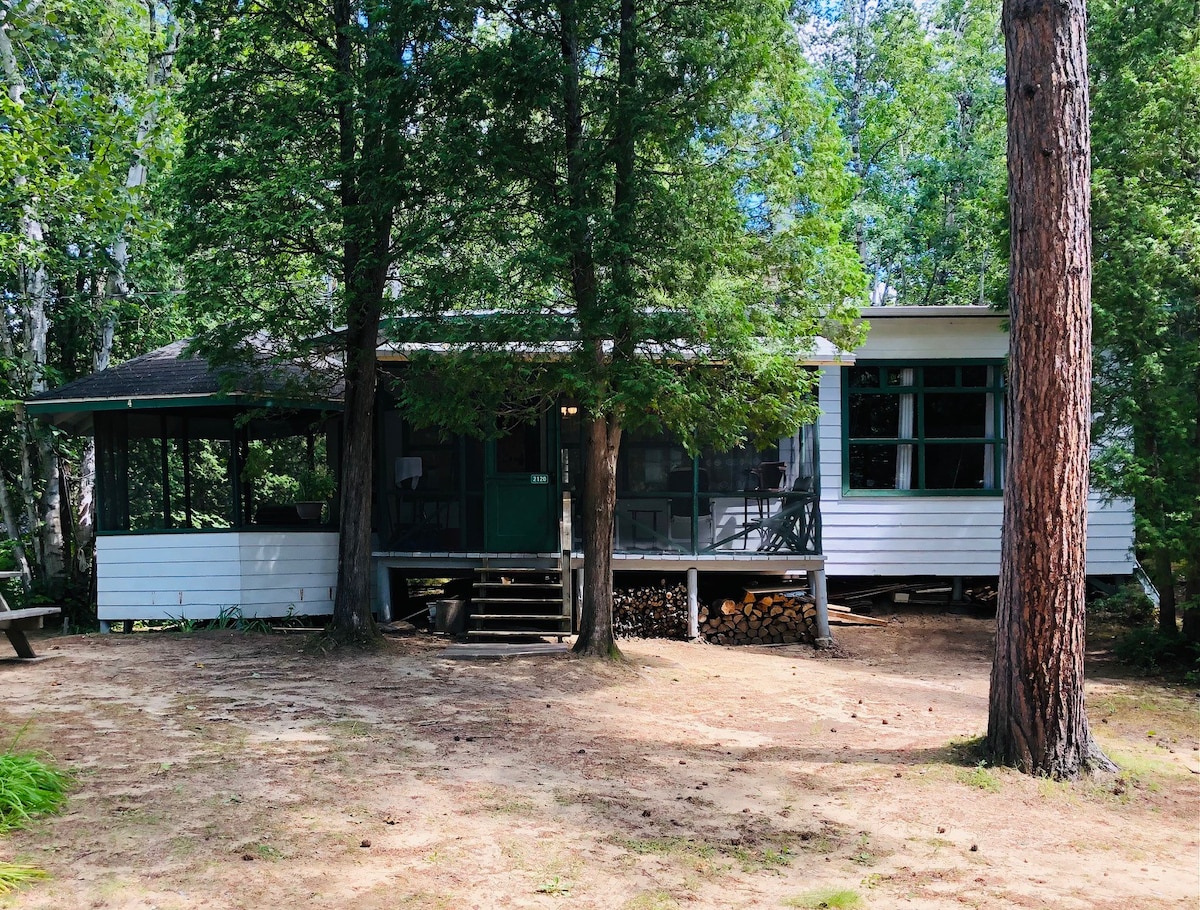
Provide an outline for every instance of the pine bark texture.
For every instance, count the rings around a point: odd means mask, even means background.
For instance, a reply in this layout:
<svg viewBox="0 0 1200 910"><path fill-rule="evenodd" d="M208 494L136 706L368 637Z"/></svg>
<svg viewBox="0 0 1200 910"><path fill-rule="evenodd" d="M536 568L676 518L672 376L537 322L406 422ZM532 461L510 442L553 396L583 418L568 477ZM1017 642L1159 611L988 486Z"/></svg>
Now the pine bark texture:
<svg viewBox="0 0 1200 910"><path fill-rule="evenodd" d="M1083 770L1113 767L1093 744L1084 708L1086 509L1089 471L1091 344L1090 144L1084 0L1005 0L1003 14L1007 60L1008 157L1011 233L1009 305L1012 317L1008 445L996 649L991 680L988 746L996 760L1036 775L1073 779Z"/></svg>

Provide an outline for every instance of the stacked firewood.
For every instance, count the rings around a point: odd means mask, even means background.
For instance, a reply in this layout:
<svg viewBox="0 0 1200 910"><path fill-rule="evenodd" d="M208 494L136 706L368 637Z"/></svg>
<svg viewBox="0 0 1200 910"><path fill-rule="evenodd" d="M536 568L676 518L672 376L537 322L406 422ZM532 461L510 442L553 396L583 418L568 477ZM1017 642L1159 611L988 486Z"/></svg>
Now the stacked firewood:
<svg viewBox="0 0 1200 910"><path fill-rule="evenodd" d="M809 595L783 591L747 591L740 601L729 599L718 600L699 611L700 634L709 641L718 644L782 644L814 641L816 609Z"/></svg>
<svg viewBox="0 0 1200 910"><path fill-rule="evenodd" d="M681 584L670 586L663 584L616 589L613 598L613 624L616 638L665 638L684 639L687 632L687 589Z"/></svg>

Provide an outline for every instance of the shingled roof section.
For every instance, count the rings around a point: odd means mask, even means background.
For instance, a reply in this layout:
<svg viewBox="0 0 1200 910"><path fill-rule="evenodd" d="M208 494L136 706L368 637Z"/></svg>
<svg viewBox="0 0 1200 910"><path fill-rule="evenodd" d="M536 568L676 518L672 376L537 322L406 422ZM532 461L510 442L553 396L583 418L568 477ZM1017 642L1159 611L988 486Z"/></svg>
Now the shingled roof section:
<svg viewBox="0 0 1200 910"><path fill-rule="evenodd" d="M203 358L183 356L188 341L182 340L36 396L32 402L103 400L120 398L169 397L215 394L221 391L219 376Z"/></svg>
<svg viewBox="0 0 1200 910"><path fill-rule="evenodd" d="M179 406L188 404L227 403L232 398L262 399L275 393L285 396L291 405L299 404L295 390L298 382L315 374L314 368L294 363L274 364L262 371L251 371L245 366L213 368L205 358L185 353L190 340L184 339L38 395L27 403L30 412L47 418L62 428L77 432L90 431L90 412L111 408L114 403L125 402L127 407ZM311 400L310 406L328 406L340 404L342 389L340 385Z"/></svg>

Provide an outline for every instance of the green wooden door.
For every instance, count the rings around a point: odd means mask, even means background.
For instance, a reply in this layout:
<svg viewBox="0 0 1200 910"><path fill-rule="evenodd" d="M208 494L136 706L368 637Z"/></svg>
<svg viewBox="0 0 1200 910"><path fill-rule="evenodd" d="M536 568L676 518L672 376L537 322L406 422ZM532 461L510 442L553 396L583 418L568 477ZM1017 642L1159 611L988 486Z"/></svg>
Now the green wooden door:
<svg viewBox="0 0 1200 910"><path fill-rule="evenodd" d="M557 465L551 465L551 457L557 457L557 446L550 437L552 428L546 417L536 423L512 427L506 435L485 444L485 549L489 552L555 552L558 547L558 488Z"/></svg>

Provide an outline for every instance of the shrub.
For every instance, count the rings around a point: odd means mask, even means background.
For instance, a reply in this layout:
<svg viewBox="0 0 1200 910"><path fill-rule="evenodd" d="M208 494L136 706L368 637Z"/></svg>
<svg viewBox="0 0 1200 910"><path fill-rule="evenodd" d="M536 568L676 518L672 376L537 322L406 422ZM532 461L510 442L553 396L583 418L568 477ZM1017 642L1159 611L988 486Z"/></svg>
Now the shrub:
<svg viewBox="0 0 1200 910"><path fill-rule="evenodd" d="M1089 606L1089 614L1099 619L1131 626L1141 626L1150 623L1155 615L1155 606L1142 588L1137 583L1130 583L1120 587L1111 594L1097 599Z"/></svg>
<svg viewBox="0 0 1200 910"><path fill-rule="evenodd" d="M1177 635L1167 635L1155 628L1144 627L1132 630L1117 640L1113 647L1116 658L1145 674L1182 673L1192 680L1200 679L1200 646Z"/></svg>

